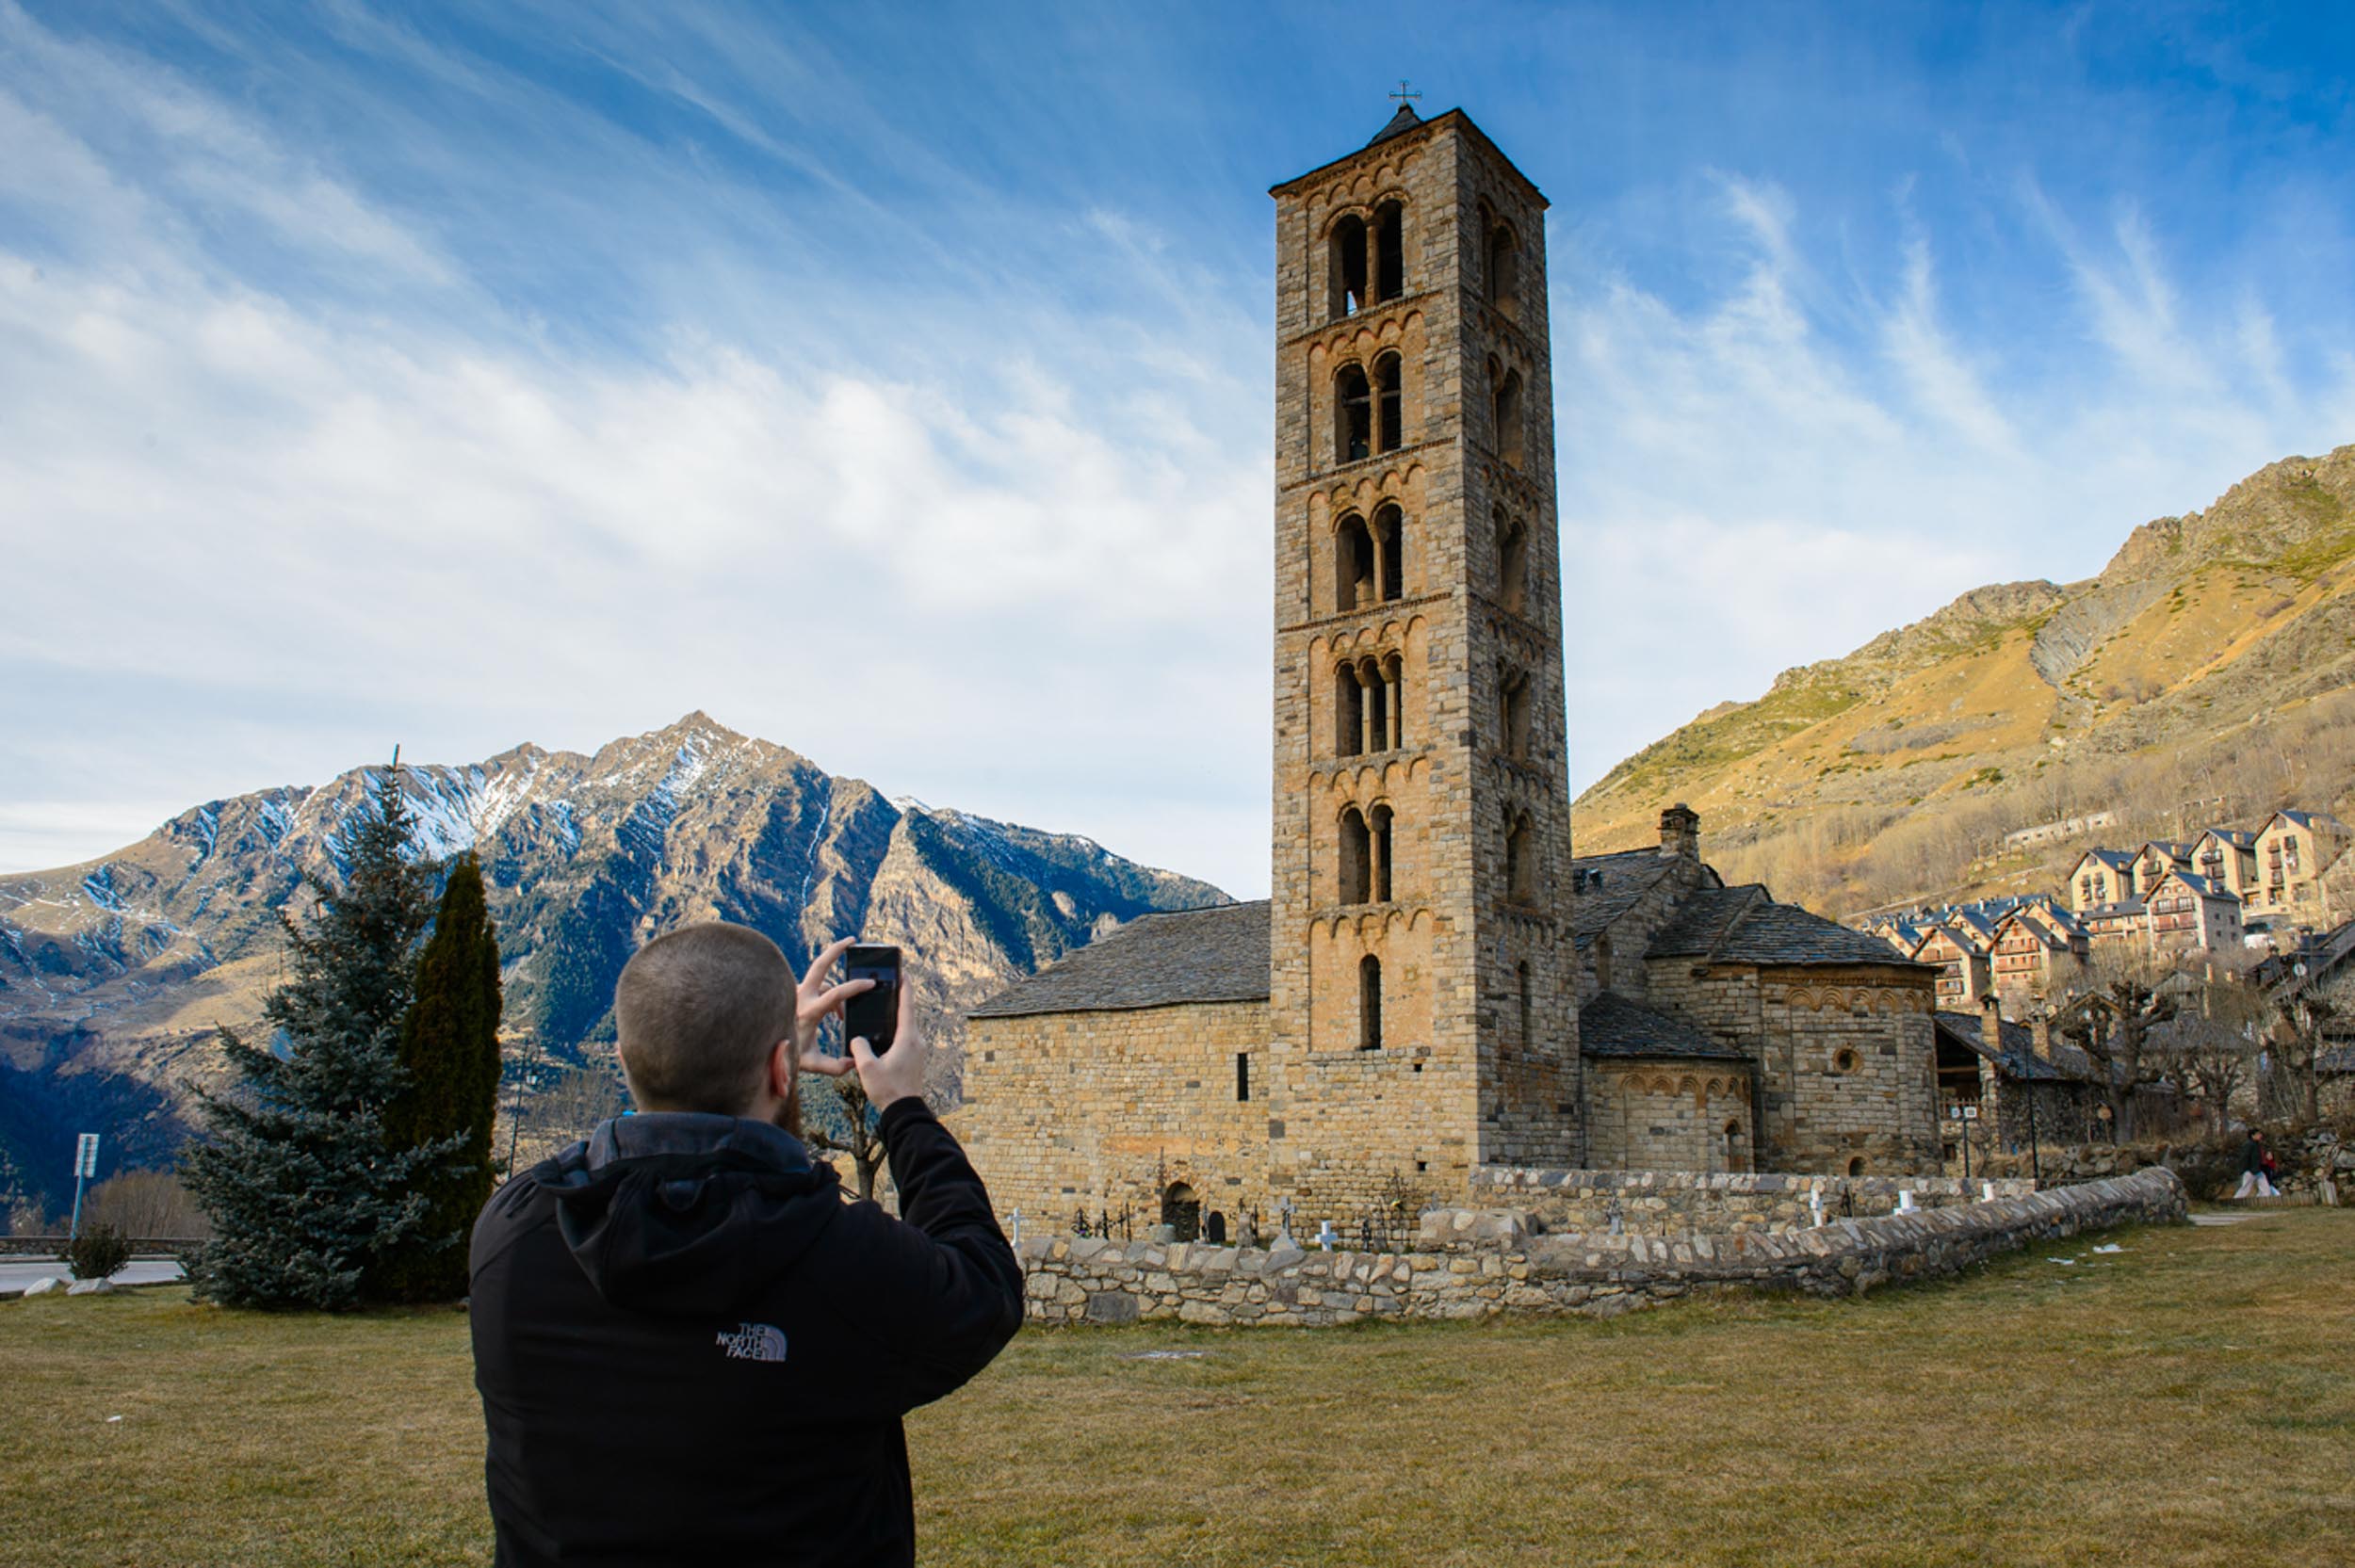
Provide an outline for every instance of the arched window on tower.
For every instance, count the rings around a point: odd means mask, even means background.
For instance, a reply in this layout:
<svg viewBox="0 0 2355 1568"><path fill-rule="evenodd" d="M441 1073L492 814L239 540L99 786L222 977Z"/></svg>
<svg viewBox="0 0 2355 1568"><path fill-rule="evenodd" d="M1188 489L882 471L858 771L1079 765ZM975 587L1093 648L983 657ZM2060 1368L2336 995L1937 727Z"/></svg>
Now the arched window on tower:
<svg viewBox="0 0 2355 1568"><path fill-rule="evenodd" d="M1388 750L1396 750L1405 747L1403 660L1400 655L1391 655L1379 661L1387 707L1384 733Z"/></svg>
<svg viewBox="0 0 2355 1568"><path fill-rule="evenodd" d="M1359 967L1359 1050L1379 1050L1382 1046L1382 998L1381 967L1378 958L1370 954L1361 958Z"/></svg>
<svg viewBox="0 0 2355 1568"><path fill-rule="evenodd" d="M1353 364L1341 368L1335 380L1336 448L1337 461L1344 462L1362 460L1371 454L1372 435L1371 393L1366 374L1360 366Z"/></svg>
<svg viewBox="0 0 2355 1568"><path fill-rule="evenodd" d="M1389 902L1392 898L1392 874L1393 814L1387 804L1378 804L1372 808L1371 836L1372 878L1372 899L1376 902Z"/></svg>
<svg viewBox="0 0 2355 1568"><path fill-rule="evenodd" d="M1362 518L1353 515L1343 518L1336 531L1336 588L1334 608L1337 613L1346 613L1374 602L1376 585L1376 558L1372 539Z"/></svg>
<svg viewBox="0 0 2355 1568"><path fill-rule="evenodd" d="M1521 525L1499 512L1497 516L1498 599L1502 607L1514 615L1527 614L1527 534Z"/></svg>
<svg viewBox="0 0 2355 1568"><path fill-rule="evenodd" d="M1382 666L1377 660L1368 658L1358 661L1355 668L1355 676L1359 691L1361 717L1358 731L1361 752L1383 752L1390 749L1394 743L1389 732L1393 701L1388 689Z"/></svg>
<svg viewBox="0 0 2355 1568"><path fill-rule="evenodd" d="M1527 673L1507 671L1501 681L1501 748L1507 756L1526 760L1530 755L1531 679Z"/></svg>
<svg viewBox="0 0 2355 1568"><path fill-rule="evenodd" d="M1369 903L1372 890L1372 840L1366 818L1356 806L1344 810L1340 821L1340 849L1339 866L1340 877L1340 902L1348 904Z"/></svg>
<svg viewBox="0 0 2355 1568"><path fill-rule="evenodd" d="M1534 834L1529 816L1522 815L1513 819L1507 829L1505 840L1505 874L1506 897L1513 902L1526 904L1535 902Z"/></svg>
<svg viewBox="0 0 2355 1568"><path fill-rule="evenodd" d="M1488 299L1493 308L1509 319L1517 319L1519 313L1519 249L1517 236L1510 226L1502 222L1494 222L1487 229L1484 267Z"/></svg>
<svg viewBox="0 0 2355 1568"><path fill-rule="evenodd" d="M1375 380L1378 396L1378 448L1385 452L1397 450L1403 443L1403 405L1402 359L1398 354L1386 354L1375 362Z"/></svg>
<svg viewBox="0 0 2355 1568"><path fill-rule="evenodd" d="M1380 598L1386 603L1403 598L1404 583L1403 547L1404 543L1403 512L1396 505L1386 505L1375 512L1373 533L1378 548L1380 566Z"/></svg>
<svg viewBox="0 0 2355 1568"><path fill-rule="evenodd" d="M1525 464L1525 436L1521 380L1517 369L1507 368L1495 384L1494 423L1498 455L1510 466L1520 468Z"/></svg>
<svg viewBox="0 0 2355 1568"><path fill-rule="evenodd" d="M1400 203L1390 201L1377 208L1374 220L1375 284L1374 299L1380 302L1399 299L1405 291L1405 271L1403 235L1403 209Z"/></svg>
<svg viewBox="0 0 2355 1568"><path fill-rule="evenodd" d="M1363 701L1361 687L1354 667L1344 665L1338 670L1336 677L1335 749L1338 756L1360 755L1365 751L1365 737L1362 725Z"/></svg>
<svg viewBox="0 0 2355 1568"><path fill-rule="evenodd" d="M1354 215L1342 218L1332 229L1331 241L1330 316L1339 318L1356 315L1367 305L1368 259L1367 232L1363 219Z"/></svg>

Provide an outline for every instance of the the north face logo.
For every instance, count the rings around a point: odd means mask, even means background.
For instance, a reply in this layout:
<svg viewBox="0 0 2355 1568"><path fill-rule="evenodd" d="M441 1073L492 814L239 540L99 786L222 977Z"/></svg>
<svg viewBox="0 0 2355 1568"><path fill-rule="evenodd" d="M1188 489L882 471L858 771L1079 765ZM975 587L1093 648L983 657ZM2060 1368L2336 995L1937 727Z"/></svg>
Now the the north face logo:
<svg viewBox="0 0 2355 1568"><path fill-rule="evenodd" d="M741 1323L736 1332L720 1331L716 1336L716 1343L728 1358L783 1363L787 1358L787 1340L783 1332L771 1324Z"/></svg>

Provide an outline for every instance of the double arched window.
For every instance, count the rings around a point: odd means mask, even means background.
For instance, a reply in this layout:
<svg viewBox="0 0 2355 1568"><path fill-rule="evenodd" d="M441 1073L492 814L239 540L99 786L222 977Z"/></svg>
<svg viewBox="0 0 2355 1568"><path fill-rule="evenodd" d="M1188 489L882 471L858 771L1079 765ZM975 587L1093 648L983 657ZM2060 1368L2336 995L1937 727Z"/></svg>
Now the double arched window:
<svg viewBox="0 0 2355 1568"><path fill-rule="evenodd" d="M1404 412L1403 360L1396 352L1387 352L1374 359L1372 379L1363 366L1354 362L1341 366L1335 374L1333 402L1335 420L1334 453L1337 463L1359 461L1376 453L1396 451L1404 445Z"/></svg>
<svg viewBox="0 0 2355 1568"><path fill-rule="evenodd" d="M1375 207L1371 223L1361 214L1347 214L1336 221L1330 232L1329 316L1337 319L1354 315L1372 305L1399 298L1405 293L1405 263L1402 203L1388 200Z"/></svg>
<svg viewBox="0 0 2355 1568"><path fill-rule="evenodd" d="M1486 225L1483 248L1483 269L1487 301L1497 312L1509 319L1518 319L1519 312L1519 248L1517 234L1509 224L1492 218L1484 206L1483 215Z"/></svg>
<svg viewBox="0 0 2355 1568"><path fill-rule="evenodd" d="M1335 588L1332 610L1342 614L1402 598L1404 587L1404 519L1400 507L1387 503L1375 510L1372 526L1354 512L1343 517L1335 529Z"/></svg>
<svg viewBox="0 0 2355 1568"><path fill-rule="evenodd" d="M1340 666L1336 671L1335 741L1336 754L1346 756L1396 750L1405 744L1403 729L1404 688L1402 660L1396 654L1353 660Z"/></svg>

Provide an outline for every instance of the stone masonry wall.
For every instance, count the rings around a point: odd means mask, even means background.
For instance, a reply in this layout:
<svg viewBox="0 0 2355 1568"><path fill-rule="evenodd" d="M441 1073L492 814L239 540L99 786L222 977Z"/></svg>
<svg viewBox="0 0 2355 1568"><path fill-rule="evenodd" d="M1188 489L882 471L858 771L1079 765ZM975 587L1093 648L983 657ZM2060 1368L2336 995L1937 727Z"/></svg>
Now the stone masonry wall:
<svg viewBox="0 0 2355 1568"><path fill-rule="evenodd" d="M967 1057L986 1069L967 1075L965 1104L950 1119L1002 1217L1020 1210L1034 1225L1067 1228L1076 1210L1134 1213L1145 1227L1158 1221L1161 1195L1173 1182L1189 1185L1208 1216L1221 1212L1230 1224L1242 1207L1269 1208L1266 1088L1268 1015L1262 1003L1240 1002L971 1020ZM1238 1056L1249 1060L1250 1100L1238 1099Z"/></svg>
<svg viewBox="0 0 2355 1568"><path fill-rule="evenodd" d="M1978 1203L1990 1186L1998 1198L2021 1197L2035 1190L2035 1183L2023 1179L1971 1180L1934 1176L1883 1177L1763 1173L1706 1173L1666 1171L1574 1171L1496 1168L1482 1172L1475 1186L1476 1203L1522 1214L1541 1232L1607 1232L1615 1209L1626 1233L1656 1237L1803 1228L1811 1224L1811 1195L1821 1194L1827 1217L1872 1218L1894 1212L1901 1191L1912 1191L1917 1208L1931 1209Z"/></svg>
<svg viewBox="0 0 2355 1568"><path fill-rule="evenodd" d="M1240 1326L1322 1326L1378 1318L1462 1319L1513 1313L1609 1317L1693 1295L1760 1289L1848 1297L1889 1284L1946 1275L2034 1240L2124 1224L2179 1222L2186 1211L2184 1187L2172 1173L2155 1167L2127 1177L1976 1204L1827 1224L1820 1229L1668 1241L1635 1236L1550 1236L1480 1253L1425 1252L1376 1254L1120 1243L1090 1238L1031 1237L1021 1246L1029 1318L1049 1324L1125 1323L1143 1319Z"/></svg>

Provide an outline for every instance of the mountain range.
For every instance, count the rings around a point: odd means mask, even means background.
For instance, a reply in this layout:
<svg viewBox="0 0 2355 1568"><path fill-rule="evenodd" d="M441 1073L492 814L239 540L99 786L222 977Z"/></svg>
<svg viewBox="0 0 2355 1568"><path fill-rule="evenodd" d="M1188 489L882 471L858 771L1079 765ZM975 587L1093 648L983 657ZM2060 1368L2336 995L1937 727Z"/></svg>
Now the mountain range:
<svg viewBox="0 0 2355 1568"><path fill-rule="evenodd" d="M1103 930L1145 912L1228 901L1211 885L1120 859L1092 842L885 797L866 782L831 775L792 750L734 733L697 712L660 731L613 741L590 755L524 745L471 767L410 766L399 773L424 852L440 859L471 849L482 862L504 965L506 1050L563 1063L610 1037L613 978L639 942L677 923L720 917L751 925L775 938L799 969L825 943L853 932L908 949L916 1000L953 1093L962 1010ZM72 1134L104 1126L106 1168L159 1163L188 1132L187 1086L212 1081L222 1066L216 1028L252 1029L281 970L281 912L300 912L304 871L336 877L342 828L368 799L377 768L356 768L319 787L277 787L192 807L122 851L60 870L0 876L0 1207L18 1195L53 1203L71 1188Z"/></svg>
<svg viewBox="0 0 2355 1568"><path fill-rule="evenodd" d="M1985 586L1841 657L1785 671L1757 702L1722 703L1616 766L1574 803L1583 852L1631 847L1648 838L1663 805L1682 799L1700 811L1713 861L1836 914L1889 903L2045 886L2083 844L2186 834L2215 820L2249 822L2285 803L2345 813L2355 755L2355 445L2318 458L2290 457L2249 476L2206 509L2136 526L2098 576L2067 584L2039 580Z"/></svg>

